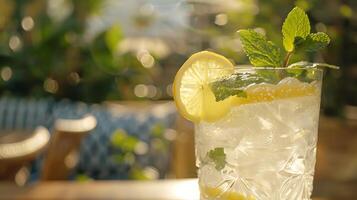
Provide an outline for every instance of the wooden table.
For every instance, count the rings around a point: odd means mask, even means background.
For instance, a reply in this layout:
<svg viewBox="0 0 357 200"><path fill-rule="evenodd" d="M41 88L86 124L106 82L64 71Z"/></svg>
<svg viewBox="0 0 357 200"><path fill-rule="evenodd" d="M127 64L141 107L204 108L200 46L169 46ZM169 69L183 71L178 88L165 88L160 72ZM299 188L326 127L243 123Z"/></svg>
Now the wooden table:
<svg viewBox="0 0 357 200"><path fill-rule="evenodd" d="M8 183L0 183L0 200L24 200L22 199L30 200L40 200L44 199L48 200L59 199L93 200L91 199L106 200L116 199L123 200L139 200L143 199L148 200L192 200L199 199L199 191L196 179L187 179L183 180L173 180L151 181L96 181L79 183L81 182L43 182L22 188Z"/></svg>
<svg viewBox="0 0 357 200"><path fill-rule="evenodd" d="M144 181L102 181L80 182L59 181L47 182L42 182L24 187L19 187L10 183L0 182L0 200L54 200L58 199L63 200L110 200L114 199L119 200L199 200L199 190L197 182L197 179L178 179L176 180ZM354 194L352 194L356 188L356 184L340 186L333 185L330 193L336 193L340 190L350 191L350 194L344 192L345 196L336 196L321 198L313 198L313 200L351 200L356 199ZM319 186L315 189L319 190ZM328 192L324 191L329 196Z"/></svg>

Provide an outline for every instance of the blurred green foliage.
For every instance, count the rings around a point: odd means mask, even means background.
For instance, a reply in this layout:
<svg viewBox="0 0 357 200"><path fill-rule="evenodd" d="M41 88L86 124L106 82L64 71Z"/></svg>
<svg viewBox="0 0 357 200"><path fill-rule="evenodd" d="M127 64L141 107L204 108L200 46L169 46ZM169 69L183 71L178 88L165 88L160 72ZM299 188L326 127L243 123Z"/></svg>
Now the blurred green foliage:
<svg viewBox="0 0 357 200"><path fill-rule="evenodd" d="M94 180L92 179L88 176L84 174L80 174L76 176L75 179L76 181L81 182L88 182Z"/></svg>
<svg viewBox="0 0 357 200"><path fill-rule="evenodd" d="M170 136L164 134L170 133L162 124L158 123L157 124L153 124L150 130L150 138L148 143L139 139L140 138L134 135L129 135L124 129L119 129L114 132L111 137L111 145L114 151L111 156L113 161L121 165L125 165L130 166L130 170L128 176L129 179L142 180L155 179L159 178L159 173L163 174L159 171L163 161L162 159L167 159L170 151L170 143L172 139ZM140 159L144 157L151 158L149 163L143 164Z"/></svg>
<svg viewBox="0 0 357 200"><path fill-rule="evenodd" d="M66 98L91 102L100 102L104 100L170 99L169 87L178 68L191 53L206 49L211 49L232 59L237 64L249 63L243 52L236 31L242 28L254 28L282 47L281 30L282 21L295 4L306 10L310 18L313 32L319 31L326 32L332 39L331 45L323 52L306 54L302 53L294 56L290 62L302 60L324 62L342 66L340 71L326 70L323 98L323 106L326 113L338 115L345 104L357 105L357 59L355 52L357 45L357 1L351 0L229 0L224 4L233 3L240 6L235 8L213 5L191 1L169 1L178 8L186 8L187 22L179 27L187 36L183 39L179 39L180 47L172 41L175 37L160 36L163 42L169 48L168 55L159 56L149 50L144 60L138 57L138 52L132 51L117 52L120 45L124 43L131 48L135 48L135 34L152 43L154 47L160 46L156 38L149 34L158 18L156 14L138 14L143 8L128 9L129 22L133 21L132 26L137 26L134 35L128 35L124 25L118 22L108 26L91 40L86 39L86 28L92 17L106 15L103 10L104 0L0 0L0 94L5 95L20 96ZM134 92L137 84L152 85L154 89L148 87L143 91ZM51 8L60 4L65 10ZM133 1L127 2L120 6L133 5ZM165 11L157 7L157 12ZM170 27L176 31L177 27ZM137 1L140 7L141 1ZM172 22L172 26L178 26ZM146 2L156 2L152 0Z"/></svg>
<svg viewBox="0 0 357 200"><path fill-rule="evenodd" d="M98 36L92 43L84 43L83 38L87 18L98 9L101 2L97 0L83 1L69 1L73 7L73 11L63 21L57 22L48 15L48 1L38 0L31 1L3 1L1 5L8 5L11 11L4 26L0 30L0 60L2 67L9 66L11 70L11 79L0 82L0 90L2 94L21 96L28 96L37 97L52 96L56 98L69 98L73 100L83 100L89 102L98 102L109 99L116 99L131 98L126 93L128 85L135 80L137 74L142 74L142 67L133 55L112 56L111 51L111 43L120 41L120 29L115 27ZM24 30L23 22L26 16L31 16L34 22L34 28L28 31ZM19 40L19 44L14 43L12 48L11 41Z"/></svg>

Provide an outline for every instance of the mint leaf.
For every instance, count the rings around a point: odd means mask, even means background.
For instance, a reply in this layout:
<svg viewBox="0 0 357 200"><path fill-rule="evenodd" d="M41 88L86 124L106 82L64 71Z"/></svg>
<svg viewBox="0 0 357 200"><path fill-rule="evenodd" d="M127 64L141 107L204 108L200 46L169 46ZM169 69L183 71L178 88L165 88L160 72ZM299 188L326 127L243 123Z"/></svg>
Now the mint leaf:
<svg viewBox="0 0 357 200"><path fill-rule="evenodd" d="M217 102L221 101L231 96L244 97L246 97L246 93L242 90L227 86L231 83L224 83L223 81L222 85L220 84L213 84L213 86L211 88L215 95L216 101Z"/></svg>
<svg viewBox="0 0 357 200"><path fill-rule="evenodd" d="M282 54L280 48L270 41L266 41L268 40L261 34L253 30L239 30L238 33L239 33L243 48L249 59L251 63L252 64L257 67L280 67L282 63Z"/></svg>
<svg viewBox="0 0 357 200"><path fill-rule="evenodd" d="M311 29L309 19L304 10L298 7L296 7L291 10L283 23L282 30L284 47L287 52L284 59L280 50L275 44L267 40L263 35L251 30L239 30L238 32L242 43L243 49L247 55L252 65L256 67L285 67L289 66L289 62L295 51L300 50L311 52L324 48L330 43L330 39L328 35L322 32L314 33L310 33ZM216 89L217 99L220 100L236 94L241 96L245 95L240 90L223 88L217 87ZM266 71L262 70L256 72L262 77L266 79L271 79L273 82L281 77L282 71L275 73L272 71ZM337 69L333 66L324 64L324 66ZM301 72L301 70L292 70L297 74Z"/></svg>
<svg viewBox="0 0 357 200"><path fill-rule="evenodd" d="M295 7L288 15L283 24L282 30L283 38L283 44L286 51L290 52L294 51L295 47L294 45L295 43L296 38L298 38L305 39L310 33L310 28L311 30L309 19L305 12L301 8L297 7Z"/></svg>
<svg viewBox="0 0 357 200"><path fill-rule="evenodd" d="M207 154L208 158L213 162L215 163L215 167L217 170L221 170L225 167L226 161L226 154L224 152L224 148L219 147L209 151Z"/></svg>
<svg viewBox="0 0 357 200"><path fill-rule="evenodd" d="M312 52L325 48L330 42L330 39L328 35L322 32L317 32L319 33L312 33L307 36L305 40L297 40L295 43L296 49L301 50L299 49L307 51Z"/></svg>
<svg viewBox="0 0 357 200"><path fill-rule="evenodd" d="M231 96L244 97L246 97L246 92L245 94L244 89L249 85L255 83L255 84L268 81L264 77L259 74L243 73L237 73L239 74L234 74L227 77L211 83L210 84L211 89L215 96L217 102L225 99Z"/></svg>

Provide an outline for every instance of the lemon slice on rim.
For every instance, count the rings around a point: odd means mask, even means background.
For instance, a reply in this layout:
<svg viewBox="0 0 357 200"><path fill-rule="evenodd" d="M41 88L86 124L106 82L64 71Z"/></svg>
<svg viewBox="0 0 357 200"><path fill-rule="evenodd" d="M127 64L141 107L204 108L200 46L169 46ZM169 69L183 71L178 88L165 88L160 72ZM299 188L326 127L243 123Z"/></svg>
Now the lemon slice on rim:
<svg viewBox="0 0 357 200"><path fill-rule="evenodd" d="M224 57L215 53L207 51L202 51L191 56L182 66L177 73L173 85L173 96L178 109L181 115L187 119L194 122L198 122L202 120L210 122L218 120L228 113L231 106L231 98L228 98L222 101L217 102L213 93L209 85L210 82L231 74L234 72L234 67L230 61Z"/></svg>

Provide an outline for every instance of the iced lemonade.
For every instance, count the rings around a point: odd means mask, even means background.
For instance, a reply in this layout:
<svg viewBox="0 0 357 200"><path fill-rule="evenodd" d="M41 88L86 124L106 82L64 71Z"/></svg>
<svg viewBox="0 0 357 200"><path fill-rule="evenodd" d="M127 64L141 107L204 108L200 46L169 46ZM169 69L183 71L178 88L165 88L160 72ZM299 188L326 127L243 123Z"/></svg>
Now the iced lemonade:
<svg viewBox="0 0 357 200"><path fill-rule="evenodd" d="M196 163L199 170L199 182L202 199L242 199L270 200L274 199L289 200L295 199L297 200L310 199L314 172L320 99L320 82L304 83L288 76L275 85L263 83L246 87L248 99L236 98L232 100L232 106L226 116L214 122L201 122L196 124L195 129L196 155Z"/></svg>
<svg viewBox="0 0 357 200"><path fill-rule="evenodd" d="M288 15L282 26L284 53L279 46L268 40L265 35L252 29L245 29L237 31L244 51L251 62L251 67L234 67L230 60L213 52L205 51L193 54L182 66L177 73L173 85L173 94L176 105L180 114L195 124L196 166L197 164L201 200L311 200L315 162L321 89L323 71L320 67L339 68L328 64L303 61L290 64L290 60L295 52L312 52L326 47L330 41L329 36L323 32L311 33L310 23L306 14L301 8L295 7Z"/></svg>

